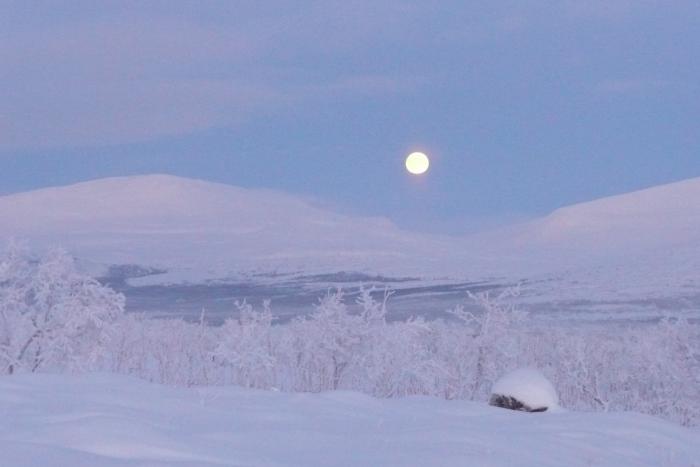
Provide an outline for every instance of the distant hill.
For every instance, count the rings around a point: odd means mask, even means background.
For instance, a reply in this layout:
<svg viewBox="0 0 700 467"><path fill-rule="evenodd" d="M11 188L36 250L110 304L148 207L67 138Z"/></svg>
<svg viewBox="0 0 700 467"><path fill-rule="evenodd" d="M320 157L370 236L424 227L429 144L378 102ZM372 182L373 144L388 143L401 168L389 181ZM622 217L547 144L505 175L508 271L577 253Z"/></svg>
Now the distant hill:
<svg viewBox="0 0 700 467"><path fill-rule="evenodd" d="M637 301L645 306L680 306L677 297L684 297L687 306L700 305L700 178L692 179L561 208L540 219L462 238L412 233L399 229L387 219L352 217L323 209L300 197L270 190L244 188L165 175L150 175L101 179L62 187L49 188L0 197L0 241L10 237L27 238L34 249L62 244L87 266L104 271L111 265L131 265L123 270L164 270L168 273L135 281L139 283L195 283L244 277L274 281L277 274L291 273L317 275L350 272L373 275L461 281L490 280L526 283L536 300L583 301L596 299L610 303Z"/></svg>
<svg viewBox="0 0 700 467"><path fill-rule="evenodd" d="M700 178L696 178L561 208L542 219L530 223L521 233L518 241L534 243L546 243L579 248L607 250L616 249L626 250L656 247L683 246L697 243L700 238Z"/></svg>
<svg viewBox="0 0 700 467"><path fill-rule="evenodd" d="M421 269L410 266L430 261L436 255L445 254L450 246L445 238L403 232L386 219L349 217L318 208L296 196L264 189L247 189L221 184L166 175L147 175L103 179L0 197L0 237L27 238L34 246L63 245L79 258L103 264L131 264L189 271L186 276L193 280L200 276L210 278L242 270L300 270L312 272L347 270L382 272Z"/></svg>

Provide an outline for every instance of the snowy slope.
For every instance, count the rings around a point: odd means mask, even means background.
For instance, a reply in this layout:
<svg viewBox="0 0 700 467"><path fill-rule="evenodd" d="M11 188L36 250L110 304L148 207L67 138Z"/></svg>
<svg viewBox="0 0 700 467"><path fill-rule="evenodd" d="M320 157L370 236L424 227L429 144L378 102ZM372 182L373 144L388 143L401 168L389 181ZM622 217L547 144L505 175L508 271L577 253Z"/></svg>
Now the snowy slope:
<svg viewBox="0 0 700 467"><path fill-rule="evenodd" d="M432 261L431 257L448 249L443 239L402 232L386 219L348 217L317 208L295 196L267 190L246 189L220 184L165 175L150 175L103 179L62 187L46 189L0 197L0 239L12 236L29 239L33 245L60 244L82 259L104 264L135 264L179 271L179 277L192 279L219 278L244 270L282 271L369 270L397 270L404 265ZM171 280L177 280L177 274L171 274Z"/></svg>
<svg viewBox="0 0 700 467"><path fill-rule="evenodd" d="M602 258L626 258L675 249L700 248L700 204L696 200L700 199L700 177L683 181L561 208L544 217L520 224L473 236L472 240L479 243L491 253L502 250L502 256L520 254L525 260L531 260L529 252L536 252L543 256L542 260L561 259L562 253L580 262L592 259L597 262Z"/></svg>
<svg viewBox="0 0 700 467"><path fill-rule="evenodd" d="M522 278L535 289L534 300L578 302L596 300L607 303L613 309L619 301L624 307L631 301L648 308L671 307L698 307L700 303L700 202L700 178L696 178L561 208L544 217L520 224L472 236L469 241L478 252L474 263L490 274Z"/></svg>
<svg viewBox="0 0 700 467"><path fill-rule="evenodd" d="M700 177L683 181L642 190L558 209L544 219L533 224L528 233L540 241L555 242L571 242L604 245L609 249L613 248L620 249L649 248L655 246L684 246L690 243L696 244L700 238L700 205L697 201L700 196Z"/></svg>
<svg viewBox="0 0 700 467"><path fill-rule="evenodd" d="M583 413L563 412L532 414L505 410L471 402L447 401L423 397L388 400L380 400L355 393L293 394L247 390L233 387L182 389L160 386L117 375L66 376L39 374L0 377L0 464L16 467L79 466L349 466L557 466L651 466L684 467L697 466L700 458L700 433L647 416L631 413Z"/></svg>

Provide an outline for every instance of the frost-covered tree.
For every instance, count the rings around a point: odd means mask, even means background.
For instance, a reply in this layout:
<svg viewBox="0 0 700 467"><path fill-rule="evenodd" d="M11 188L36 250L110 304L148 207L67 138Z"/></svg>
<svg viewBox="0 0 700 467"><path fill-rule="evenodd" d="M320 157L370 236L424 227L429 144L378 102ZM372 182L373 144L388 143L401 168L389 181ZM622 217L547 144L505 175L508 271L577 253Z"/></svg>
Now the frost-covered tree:
<svg viewBox="0 0 700 467"><path fill-rule="evenodd" d="M12 374L17 371L35 371L46 368L58 368L75 369L89 367L98 361L109 337L110 326L124 311L124 297L77 271L73 260L64 250L54 250L40 259L32 259L25 248L11 245L0 258L0 370Z"/></svg>
<svg viewBox="0 0 700 467"><path fill-rule="evenodd" d="M344 376L359 352L365 331L361 317L350 313L343 299L343 291L337 290L324 296L316 306L314 312L307 317L295 320L288 329L294 333L293 338L287 340L288 352L294 359L290 362L294 368L295 386L306 387L313 391L338 389L343 382Z"/></svg>
<svg viewBox="0 0 700 467"><path fill-rule="evenodd" d="M235 302L239 317L226 320L219 332L219 338L212 353L213 357L231 372L230 378L238 384L245 387L269 387L273 385L273 371L276 363L271 334L272 315L269 301L264 301L262 311L256 311L247 301Z"/></svg>
<svg viewBox="0 0 700 467"><path fill-rule="evenodd" d="M527 315L516 308L512 299L519 294L519 288L508 288L494 296L488 291L474 294L468 291L468 297L477 307L478 311L467 311L461 304L448 312L464 324L461 346L466 345L468 353L460 355L459 364L468 367L459 369L461 374L468 374L471 381L469 398L487 395L493 381L509 366L513 366L518 359L520 350L519 340L522 336L520 326Z"/></svg>

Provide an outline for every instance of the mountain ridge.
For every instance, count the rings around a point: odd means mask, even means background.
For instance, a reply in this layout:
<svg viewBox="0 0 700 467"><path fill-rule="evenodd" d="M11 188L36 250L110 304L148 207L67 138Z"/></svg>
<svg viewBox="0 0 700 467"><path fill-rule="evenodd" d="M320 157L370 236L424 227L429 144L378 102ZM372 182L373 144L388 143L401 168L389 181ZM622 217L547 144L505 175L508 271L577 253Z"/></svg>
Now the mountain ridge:
<svg viewBox="0 0 700 467"><path fill-rule="evenodd" d="M185 277L224 277L241 270L301 271L305 272L354 271L385 274L477 278L488 276L514 276L518 277L610 263L641 262L651 254L657 262L667 249L692 252L700 245L700 205L692 201L700 197L700 177L559 208L546 216L516 225L459 238L402 231L388 219L354 217L315 207L301 197L267 189L252 189L162 174L101 179L3 196L0 200L0 238L19 237L38 245L61 244L78 256L105 264L139 264L144 266L191 271Z"/></svg>
<svg viewBox="0 0 700 467"><path fill-rule="evenodd" d="M403 231L387 219L372 217L352 217L315 207L300 197L266 189L251 189L167 175L146 175L100 179L61 187L54 187L0 197L0 237L25 237L33 244L60 244L79 257L88 257L103 264L137 264L168 269L184 266L189 269L212 269L226 275L233 269L255 269L259 267L288 270L310 269L315 272L342 269L345 261L352 269L383 272L394 269L390 263L407 259L412 255L423 258L444 247L442 238Z"/></svg>

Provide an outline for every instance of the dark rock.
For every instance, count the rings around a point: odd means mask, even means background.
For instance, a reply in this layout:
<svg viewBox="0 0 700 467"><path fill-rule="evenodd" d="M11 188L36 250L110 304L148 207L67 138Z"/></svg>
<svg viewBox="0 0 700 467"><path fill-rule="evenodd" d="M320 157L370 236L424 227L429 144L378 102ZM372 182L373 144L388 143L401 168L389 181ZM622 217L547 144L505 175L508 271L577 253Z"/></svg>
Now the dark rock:
<svg viewBox="0 0 700 467"><path fill-rule="evenodd" d="M517 399L513 397L499 394L493 394L490 399L489 405L508 409L513 410L529 412L542 412L546 411L549 407L537 407L533 408L523 403Z"/></svg>

